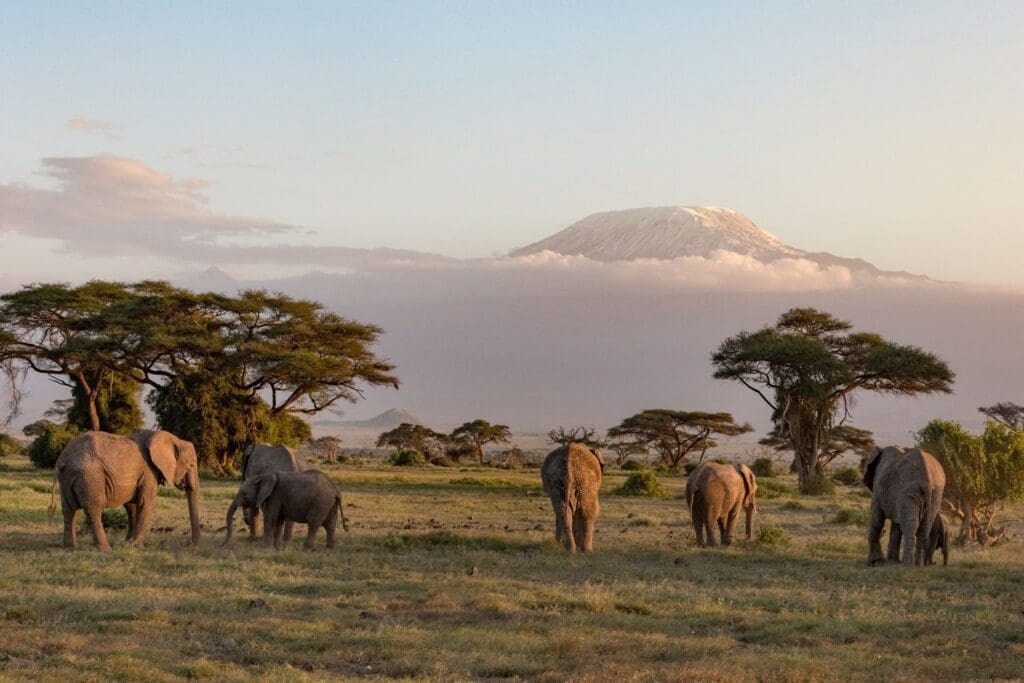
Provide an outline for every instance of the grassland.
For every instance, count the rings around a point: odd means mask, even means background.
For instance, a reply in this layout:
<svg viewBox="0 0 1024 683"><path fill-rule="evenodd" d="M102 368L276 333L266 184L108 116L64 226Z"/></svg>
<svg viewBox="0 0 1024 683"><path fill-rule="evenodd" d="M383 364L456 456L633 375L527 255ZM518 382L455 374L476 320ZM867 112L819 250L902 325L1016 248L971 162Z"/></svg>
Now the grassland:
<svg viewBox="0 0 1024 683"><path fill-rule="evenodd" d="M656 680L1014 679L1024 674L1024 548L1019 541L987 550L954 548L950 566L908 570L898 567L866 567L863 513L869 500L856 488L840 487L836 496L796 499L785 477L765 487L755 528L765 530L761 539L716 549L696 549L681 496L682 477L662 477L670 497L647 499L609 495L624 481L624 473L611 471L605 481L595 555L567 557L551 540L552 519L536 470L410 468L339 466L326 470L341 485L351 528L334 551L301 552L302 530L288 550L273 554L242 538L229 550L221 550L223 515L237 484L206 481L203 492L205 537L198 549L187 548L185 502L171 490L160 496L154 531L143 551L116 545L112 555L96 554L87 535L75 553L60 549L59 527L47 526L50 478L18 458L8 458L0 470L0 677L76 680L208 678L220 680L386 677L439 679Z"/></svg>

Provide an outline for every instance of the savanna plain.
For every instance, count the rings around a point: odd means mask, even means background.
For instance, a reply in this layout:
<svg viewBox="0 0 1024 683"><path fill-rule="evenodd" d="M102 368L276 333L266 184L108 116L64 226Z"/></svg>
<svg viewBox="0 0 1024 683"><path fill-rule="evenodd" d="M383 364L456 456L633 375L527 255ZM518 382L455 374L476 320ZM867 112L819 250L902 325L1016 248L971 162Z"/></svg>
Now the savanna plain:
<svg viewBox="0 0 1024 683"><path fill-rule="evenodd" d="M0 678L81 680L147 679L282 680L383 677L465 680L836 680L1020 679L1024 674L1024 550L1018 539L987 549L954 546L949 567L867 567L866 520L869 498L865 487L837 485L835 494L797 497L791 477L760 478L754 536L725 548L697 548L683 498L684 476L659 474L666 493L654 498L613 495L628 474L610 466L602 486L602 509L592 555L568 555L553 541L553 515L536 468L396 467L384 464L319 465L340 487L351 532L338 531L338 548L311 552L302 552L303 527L282 552L265 551L241 532L229 549L222 549L224 516L238 482L206 479L202 489L204 537L197 549L187 546L187 510L180 491L161 489L153 531L142 550L122 546L123 530L113 530L114 553L101 556L84 533L75 552L60 548L60 520L47 524L51 474L14 455L0 463ZM1010 508L1005 517L1021 518L1024 509Z"/></svg>

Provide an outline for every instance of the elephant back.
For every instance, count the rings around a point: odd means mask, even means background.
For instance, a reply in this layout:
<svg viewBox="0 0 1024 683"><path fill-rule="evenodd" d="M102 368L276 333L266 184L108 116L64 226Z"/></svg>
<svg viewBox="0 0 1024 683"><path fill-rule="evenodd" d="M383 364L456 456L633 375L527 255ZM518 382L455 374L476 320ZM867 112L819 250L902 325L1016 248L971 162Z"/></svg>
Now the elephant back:
<svg viewBox="0 0 1024 683"><path fill-rule="evenodd" d="M555 491L562 493L581 484L589 489L599 487L603 474L603 458L583 444L572 443L555 449L546 457L541 469L542 479L545 489L549 494Z"/></svg>
<svg viewBox="0 0 1024 683"><path fill-rule="evenodd" d="M289 447L283 445L257 444L248 448L243 459L243 480L273 472L302 472L308 470L305 459Z"/></svg>

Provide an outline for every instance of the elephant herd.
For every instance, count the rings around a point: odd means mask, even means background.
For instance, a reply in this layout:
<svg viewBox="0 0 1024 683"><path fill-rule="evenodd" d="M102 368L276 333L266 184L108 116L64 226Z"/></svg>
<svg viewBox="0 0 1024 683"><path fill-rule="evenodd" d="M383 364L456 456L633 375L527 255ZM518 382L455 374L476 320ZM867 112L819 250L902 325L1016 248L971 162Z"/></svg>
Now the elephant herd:
<svg viewBox="0 0 1024 683"><path fill-rule="evenodd" d="M200 537L198 463L194 445L167 432L146 430L126 437L93 431L75 437L62 452L55 465L54 486L59 485L64 524L63 545L70 548L76 547L75 520L78 510L88 513L97 549L111 551L101 520L104 508L123 506L128 516L127 542L141 547L149 530L159 485L170 485L186 492L193 545ZM918 449L875 448L865 460L863 481L872 494L868 536L870 565L887 561L928 565L939 548L948 560L949 532L940 512L946 477L936 458ZM262 519L264 547L280 548L290 539L295 522L309 526L304 548L311 549L319 528L325 528L327 548L334 547L337 521L348 531L339 490L325 474L308 468L302 458L284 446L257 445L247 449L242 467L242 482L227 512L225 547L232 539L235 514L240 507L253 540ZM554 511L556 539L569 551L591 552L599 510L599 494L605 463L599 451L574 442L551 451L541 466L542 482ZM707 462L692 470L687 480L685 496L698 546L730 545L741 511L745 518L745 535L750 540L756 506L757 478L747 465ZM886 519L891 520L888 553L882 554L880 539ZM51 518L56 507L51 500Z"/></svg>

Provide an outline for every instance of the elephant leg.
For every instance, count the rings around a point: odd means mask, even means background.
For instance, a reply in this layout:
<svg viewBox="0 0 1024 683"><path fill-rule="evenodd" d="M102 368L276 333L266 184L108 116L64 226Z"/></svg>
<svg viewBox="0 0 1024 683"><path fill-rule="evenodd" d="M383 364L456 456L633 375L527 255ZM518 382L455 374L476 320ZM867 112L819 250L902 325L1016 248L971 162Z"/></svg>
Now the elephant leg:
<svg viewBox="0 0 1024 683"><path fill-rule="evenodd" d="M574 514L573 519L573 536L578 550L582 552L588 552L586 541L586 522L584 513L581 509L577 509Z"/></svg>
<svg viewBox="0 0 1024 683"><path fill-rule="evenodd" d="M873 504L871 510L871 515L868 530L869 555L868 560L869 565L874 565L885 561L885 557L882 552L880 539L885 523L885 516L882 510L877 504Z"/></svg>
<svg viewBox="0 0 1024 683"><path fill-rule="evenodd" d="M294 523L290 521L286 521L284 526L283 541L287 543L291 541L293 531Z"/></svg>
<svg viewBox="0 0 1024 683"><path fill-rule="evenodd" d="M567 503L562 503L563 511L562 515L563 521L562 533L563 537L563 544L566 550L571 553L575 553L577 549L577 544L575 536L575 519L576 511Z"/></svg>
<svg viewBox="0 0 1024 683"><path fill-rule="evenodd" d="M596 523L596 519L592 516L587 516L583 521L583 550L585 553L589 553L593 552L593 539Z"/></svg>
<svg viewBox="0 0 1024 683"><path fill-rule="evenodd" d="M923 544L919 536L919 527L920 523L916 517L914 518L901 520L900 525L903 536L902 563L905 567L923 563Z"/></svg>
<svg viewBox="0 0 1024 683"><path fill-rule="evenodd" d="M312 550L314 547L315 538L317 531L321 525L315 522L308 522L308 533L303 545L305 550ZM285 528L285 534L288 535L288 528L292 523L286 523Z"/></svg>
<svg viewBox="0 0 1024 683"><path fill-rule="evenodd" d="M274 546L275 538L275 528L278 521L265 513L263 515L263 545L264 549L269 549Z"/></svg>
<svg viewBox="0 0 1024 683"><path fill-rule="evenodd" d="M727 532L726 522L724 517L720 516L716 519L720 540L723 545L729 545L729 538Z"/></svg>
<svg viewBox="0 0 1024 683"><path fill-rule="evenodd" d="M111 552L111 547L108 541L106 533L103 527L102 516L103 507L95 507L86 511L90 519L93 537L96 546L100 552L108 553Z"/></svg>
<svg viewBox="0 0 1024 683"><path fill-rule="evenodd" d="M887 558L888 562L898 563L900 560L900 547L902 540L902 534L899 524L891 520L890 525Z"/></svg>
<svg viewBox="0 0 1024 683"><path fill-rule="evenodd" d="M325 530L326 538L326 546L329 550L335 547L335 536L337 525L337 518L339 513L339 509L336 505L332 509L323 525Z"/></svg>
<svg viewBox="0 0 1024 683"><path fill-rule="evenodd" d="M734 530L738 515L738 506L730 511L726 521L723 541L723 545L731 545L734 535Z"/></svg>
<svg viewBox="0 0 1024 683"><path fill-rule="evenodd" d="M251 521L249 528L249 536L251 541L256 541L260 536L259 530L261 517L259 508L254 508L250 517Z"/></svg>
<svg viewBox="0 0 1024 683"><path fill-rule="evenodd" d="M283 535L286 524L285 520L278 519L274 527L274 548L277 550L283 549L284 545Z"/></svg>
<svg viewBox="0 0 1024 683"><path fill-rule="evenodd" d="M718 543L715 538L714 531L715 521L711 514L710 510L706 509L702 512L705 530L707 546L715 547Z"/></svg>
<svg viewBox="0 0 1024 683"><path fill-rule="evenodd" d="M64 548L72 549L76 548L77 542L75 524L78 508L63 507L63 520L64 526L62 543Z"/></svg>
<svg viewBox="0 0 1024 683"><path fill-rule="evenodd" d="M155 501L152 503L143 503L137 506L135 529L135 533L132 542L137 547L141 547L147 536L151 526L155 505Z"/></svg>
<svg viewBox="0 0 1024 683"><path fill-rule="evenodd" d="M705 544L704 533L704 521L700 513L700 509L698 505L693 505L691 508L691 522L695 532L696 541L698 546L702 548Z"/></svg>
<svg viewBox="0 0 1024 683"><path fill-rule="evenodd" d="M129 502L124 505L124 507L128 520L128 529L125 541L130 542L134 539L137 532L137 504Z"/></svg>
<svg viewBox="0 0 1024 683"><path fill-rule="evenodd" d="M563 543L563 535L565 531L564 504L555 497L551 497L551 501L554 512L555 522L555 538L556 542Z"/></svg>

